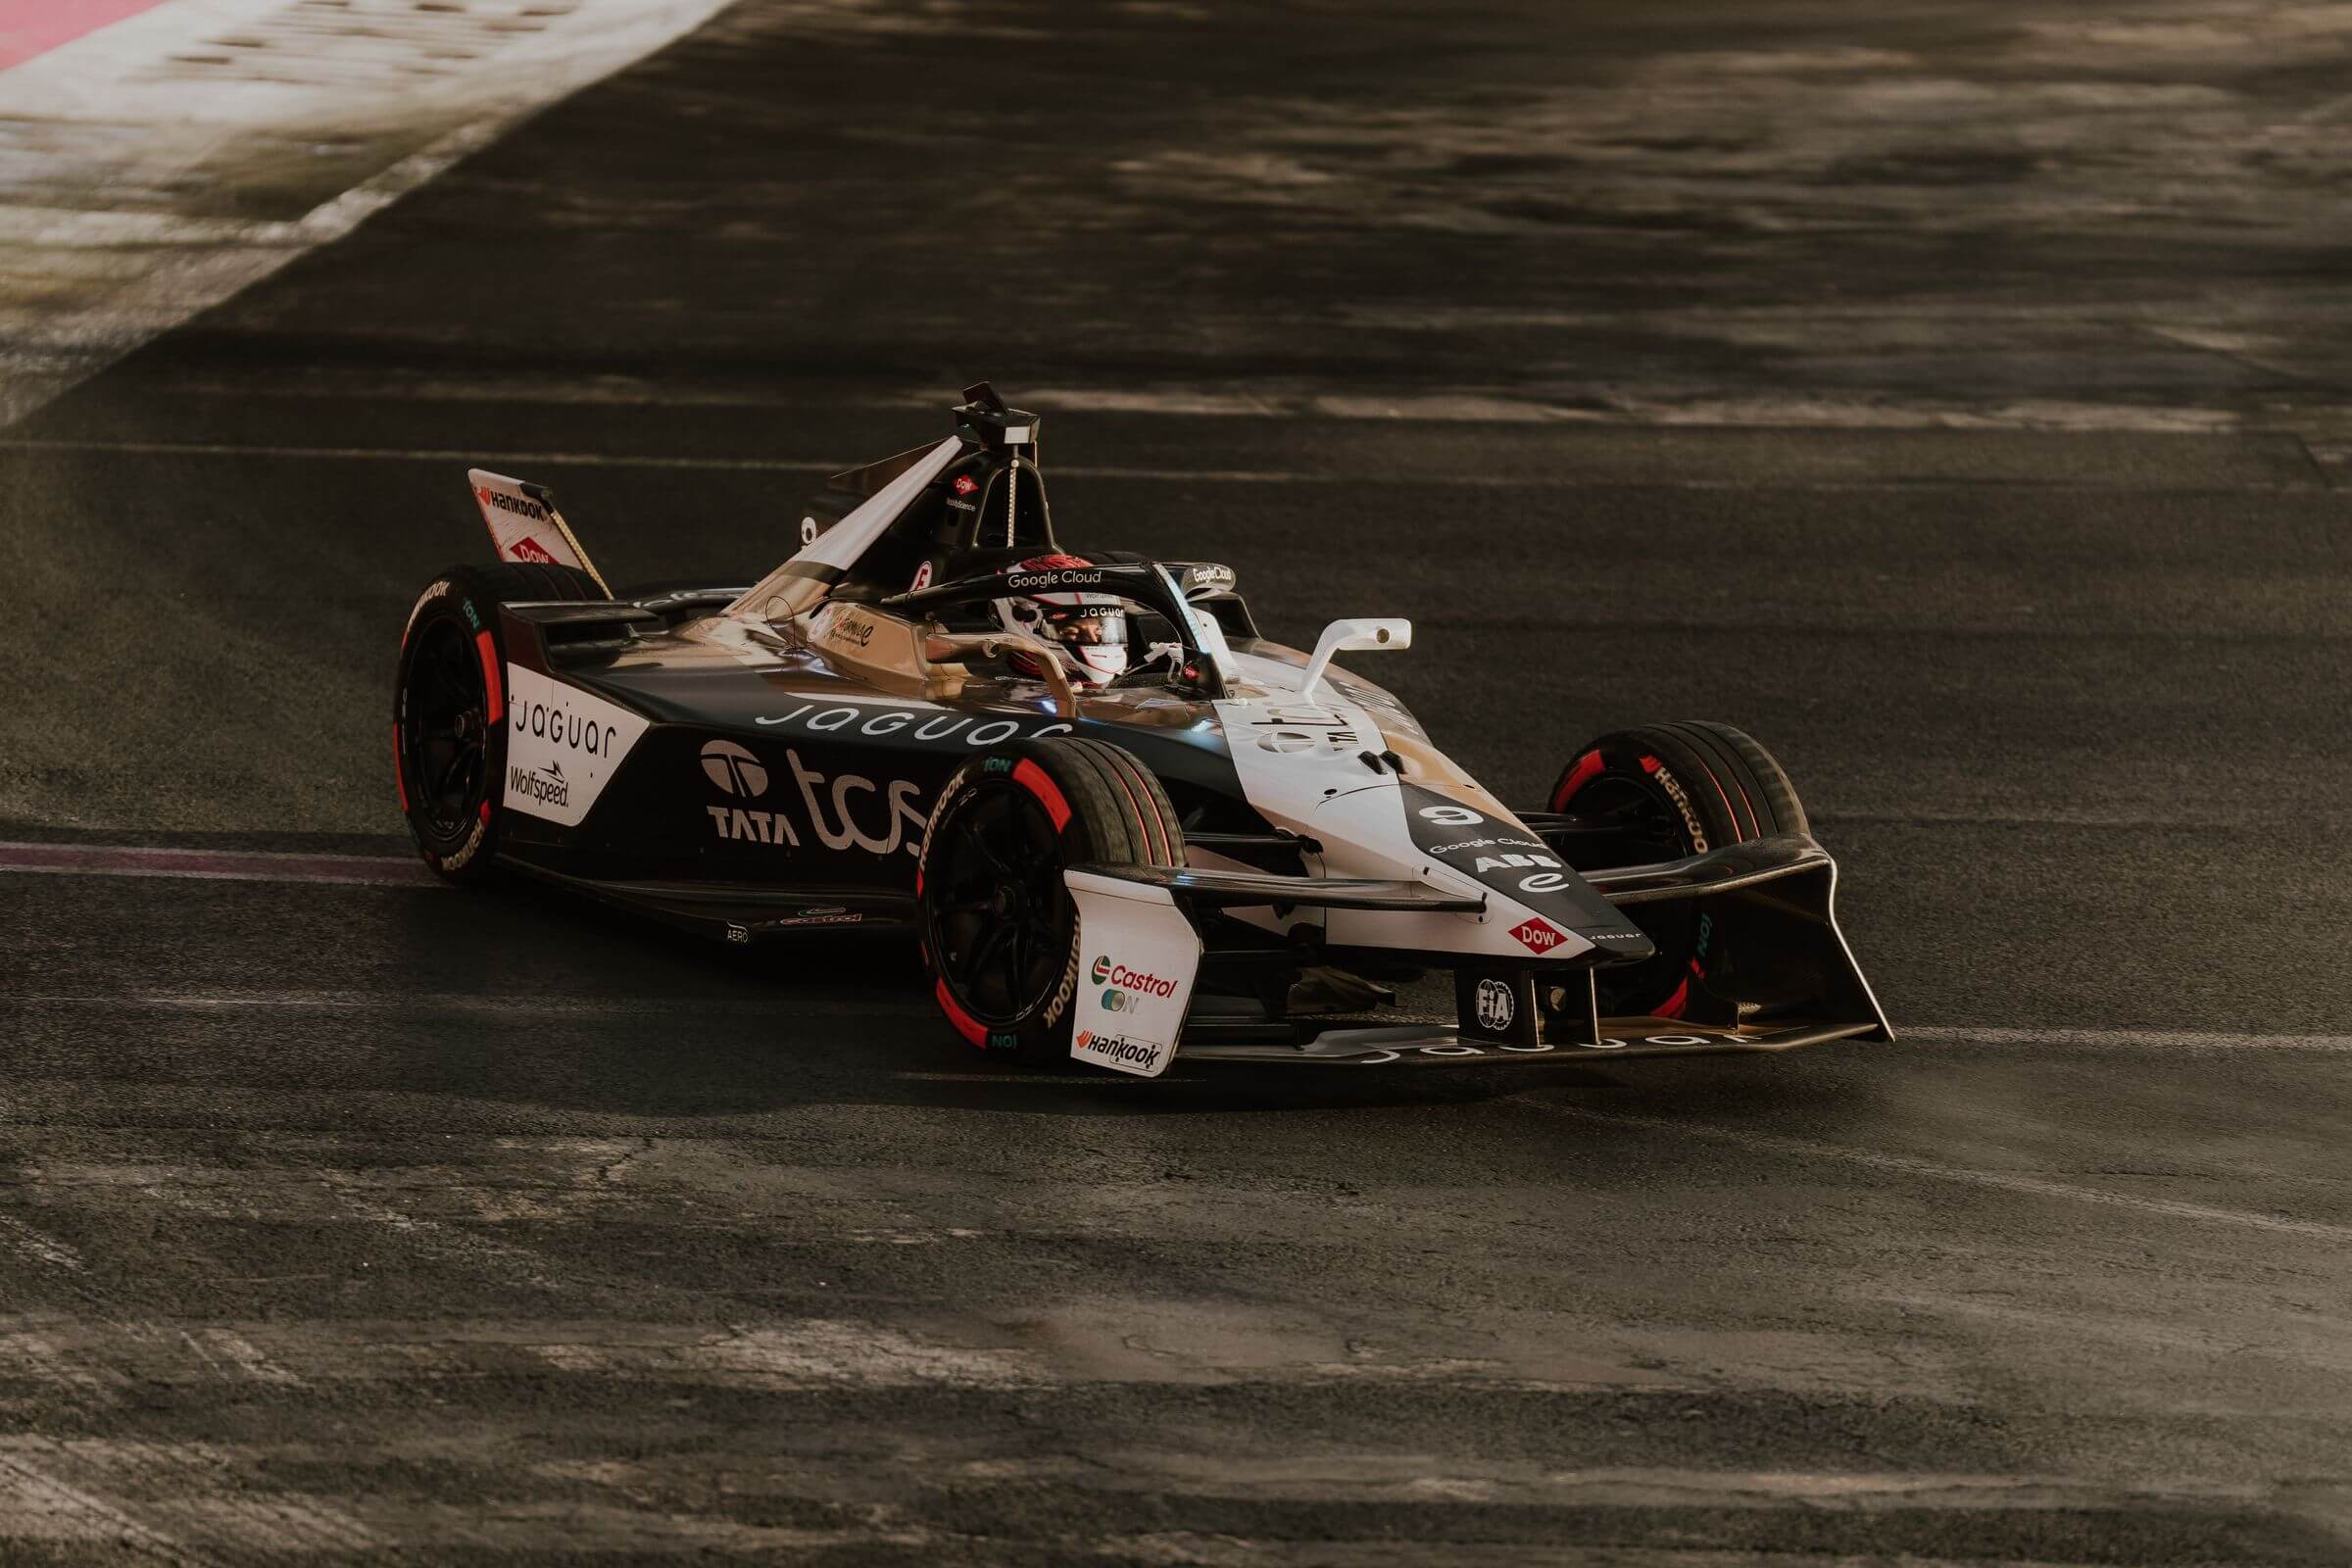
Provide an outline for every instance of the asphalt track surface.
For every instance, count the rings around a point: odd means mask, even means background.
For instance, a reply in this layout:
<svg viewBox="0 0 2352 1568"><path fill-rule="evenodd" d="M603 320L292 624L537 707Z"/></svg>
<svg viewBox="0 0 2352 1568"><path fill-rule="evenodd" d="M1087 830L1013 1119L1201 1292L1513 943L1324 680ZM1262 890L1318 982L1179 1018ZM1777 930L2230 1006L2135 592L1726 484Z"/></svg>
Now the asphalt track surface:
<svg viewBox="0 0 2352 1568"><path fill-rule="evenodd" d="M795 1561L2336 1563L2352 1550L2352 1029L2344 878L2347 509L2329 480L2335 334L2293 338L2285 306L2326 293L2322 219L2272 186L2230 233L2107 214L2011 232L2036 175L1965 171L1943 93L1902 99L1943 160L1820 176L1880 210L1830 234L1785 183L1695 239L1673 162L1845 72L2005 33L1982 13L1784 14L1579 12L1577 29L1481 6L1435 49L1405 16L1255 15L1210 46L1192 6L889 13L755 6L560 106L330 246L0 434L0 532L10 564L0 836L19 843L276 854L213 877L0 870L0 1558L12 1562L505 1561L767 1552ZM1779 753L1843 865L1846 929L1904 1040L1766 1058L1389 1076L1179 1072L1159 1084L1000 1069L947 1040L902 943L847 938L736 955L517 889L451 894L403 865L382 723L401 616L437 566L482 555L461 469L475 459L549 482L614 578L749 577L786 551L795 499L816 474L929 438L952 389L979 374L1048 411L1055 514L1065 536L1231 561L1269 627L1300 641L1338 612L1411 614L1417 646L1373 666L1505 798L1532 800L1582 738L1644 716L1729 718ZM1327 110L1322 165L1406 203L1394 127L1552 78L1651 80L1692 33L1757 64L1587 196L1610 220L1544 230L1371 219L1215 126L1277 122L1287 80ZM2193 139L2211 92L2318 90L2219 72L2173 14L2130 15L2187 52L2120 102L2113 158L2062 141L2055 168L2108 191L2132 186L2151 117ZM2238 286L2296 358L2089 357L2094 294L2154 315ZM1879 300L1869 342L1756 361L1671 325L1736 280L1822 330L1831 298ZM1574 387L1642 382L1653 413L1684 388L1843 411L1781 428L1522 418ZM1989 115L2085 102L1981 69ZM1571 181L1492 145L1453 181ZM1946 248L1900 220L1929 207L1993 215ZM1157 181L1080 203L1086 170L1141 164ZM1294 192L1232 199L1237 170Z"/></svg>

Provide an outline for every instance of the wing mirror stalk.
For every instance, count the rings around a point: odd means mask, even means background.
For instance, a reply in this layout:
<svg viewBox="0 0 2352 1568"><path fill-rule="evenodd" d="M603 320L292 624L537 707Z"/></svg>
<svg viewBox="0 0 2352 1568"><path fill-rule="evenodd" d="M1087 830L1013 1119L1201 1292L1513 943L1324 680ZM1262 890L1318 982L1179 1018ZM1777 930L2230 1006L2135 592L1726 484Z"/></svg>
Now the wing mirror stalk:
<svg viewBox="0 0 2352 1568"><path fill-rule="evenodd" d="M1408 618L1350 618L1332 621L1321 634L1299 688L1301 697L1314 697L1334 655L1343 652L1409 649L1413 629Z"/></svg>

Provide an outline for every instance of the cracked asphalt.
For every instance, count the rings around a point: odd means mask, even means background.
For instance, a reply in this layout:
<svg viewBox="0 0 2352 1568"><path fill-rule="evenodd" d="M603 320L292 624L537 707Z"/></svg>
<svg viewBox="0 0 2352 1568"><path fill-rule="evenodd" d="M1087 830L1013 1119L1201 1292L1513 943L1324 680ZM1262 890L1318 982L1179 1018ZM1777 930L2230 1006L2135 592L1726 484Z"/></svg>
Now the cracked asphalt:
<svg viewBox="0 0 2352 1568"><path fill-rule="evenodd" d="M2342 5L1837 6L1247 6L1006 0L924 9L748 0L674 46L555 106L358 227L0 432L0 540L14 572L0 644L0 840L397 858L404 850L380 743L400 620L437 567L483 554L462 472L474 460L546 481L613 578L745 580L787 552L798 496L823 473L928 438L956 388L982 375L1047 417L1056 523L1067 539L1230 561L1262 622L1299 642L1338 613L1410 614L1417 642L1376 669L1468 766L1526 802L1590 734L1647 716L1730 719L1781 756L1841 865L1844 925L1903 1040L1765 1058L1360 1077L1186 1070L1157 1084L999 1069L944 1035L901 942L834 936L744 955L520 888L0 872L0 1559L13 1564L656 1560L698 1553L825 1563L2340 1564L2352 1549L2352 973L2345 964L2346 591Z"/></svg>

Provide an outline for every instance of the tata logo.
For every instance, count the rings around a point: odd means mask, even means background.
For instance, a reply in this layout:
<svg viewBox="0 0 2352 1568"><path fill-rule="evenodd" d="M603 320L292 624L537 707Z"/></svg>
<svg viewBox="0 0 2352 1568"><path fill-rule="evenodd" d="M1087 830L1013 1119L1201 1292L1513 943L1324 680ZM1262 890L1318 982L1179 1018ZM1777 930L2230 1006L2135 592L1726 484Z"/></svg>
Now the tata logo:
<svg viewBox="0 0 2352 1568"><path fill-rule="evenodd" d="M702 769L714 785L730 796L756 798L765 793L768 782L767 768L749 750L736 743L723 740L712 740L705 745L700 755Z"/></svg>

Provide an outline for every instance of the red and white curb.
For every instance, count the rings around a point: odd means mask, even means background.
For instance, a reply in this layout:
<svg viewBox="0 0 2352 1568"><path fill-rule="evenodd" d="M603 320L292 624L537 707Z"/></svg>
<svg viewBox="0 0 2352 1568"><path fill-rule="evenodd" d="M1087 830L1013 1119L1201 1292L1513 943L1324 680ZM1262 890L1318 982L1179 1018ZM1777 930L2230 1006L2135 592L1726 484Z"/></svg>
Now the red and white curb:
<svg viewBox="0 0 2352 1568"><path fill-rule="evenodd" d="M0 165L0 425L17 419L146 341L247 287L313 247L332 242L537 109L646 56L711 18L724 0L0 0L0 103L5 103L12 156ZM314 169L289 163L283 148L340 148Z"/></svg>
<svg viewBox="0 0 2352 1568"><path fill-rule="evenodd" d="M442 885L418 861L384 856L204 850L159 847L0 841L0 872L128 877L151 877L413 888L428 888Z"/></svg>

